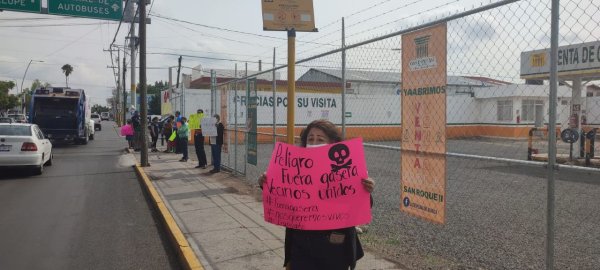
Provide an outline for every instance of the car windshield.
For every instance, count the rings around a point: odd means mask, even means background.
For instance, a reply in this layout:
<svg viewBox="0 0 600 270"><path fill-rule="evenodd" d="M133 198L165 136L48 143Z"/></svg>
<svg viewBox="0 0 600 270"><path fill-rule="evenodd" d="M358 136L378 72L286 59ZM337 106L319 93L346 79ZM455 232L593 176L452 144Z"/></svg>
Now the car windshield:
<svg viewBox="0 0 600 270"><path fill-rule="evenodd" d="M9 136L31 136L31 130L30 126L14 125L0 125L0 135Z"/></svg>
<svg viewBox="0 0 600 270"><path fill-rule="evenodd" d="M91 118L101 118L97 115L91 115Z"/></svg>

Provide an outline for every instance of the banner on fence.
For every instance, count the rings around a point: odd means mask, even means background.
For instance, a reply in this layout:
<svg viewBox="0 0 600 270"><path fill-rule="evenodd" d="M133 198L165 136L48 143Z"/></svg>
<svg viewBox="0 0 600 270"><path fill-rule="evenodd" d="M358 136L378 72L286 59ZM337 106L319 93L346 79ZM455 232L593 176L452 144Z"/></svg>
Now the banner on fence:
<svg viewBox="0 0 600 270"><path fill-rule="evenodd" d="M447 39L446 35L447 31L446 23L434 26L407 34L402 36L402 144L401 179L401 210L414 215L436 223L445 223L446 158L446 92L447 76L446 71Z"/></svg>
<svg viewBox="0 0 600 270"><path fill-rule="evenodd" d="M263 186L263 201L265 221L290 228L308 230L323 230L343 228L369 223L371 219L370 195L362 185L362 179L368 178L362 139L358 138L326 146L311 148L305 148L278 142L276 144L267 171L267 181Z"/></svg>
<svg viewBox="0 0 600 270"><path fill-rule="evenodd" d="M201 119L201 123L200 123L203 135L208 137L209 136L217 136L216 118L212 117L204 117Z"/></svg>

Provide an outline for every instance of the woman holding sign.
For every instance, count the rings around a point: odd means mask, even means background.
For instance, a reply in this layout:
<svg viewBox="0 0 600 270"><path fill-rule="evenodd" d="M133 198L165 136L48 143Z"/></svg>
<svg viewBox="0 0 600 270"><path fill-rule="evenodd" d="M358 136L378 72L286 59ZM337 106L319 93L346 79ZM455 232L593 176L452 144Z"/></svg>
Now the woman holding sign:
<svg viewBox="0 0 600 270"><path fill-rule="evenodd" d="M296 270L317 270L321 269L334 270L346 270L355 268L357 260L363 257L364 254L354 226L350 227L330 230L306 230L286 228L285 245L285 254L284 265L287 269ZM301 133L301 146L307 148L323 146L336 143L341 142L342 138L340 133L334 124L326 120L315 120L308 125ZM362 180L362 186L369 194L374 190L374 181L368 177ZM259 184L262 189L267 180L267 176L264 172L258 179Z"/></svg>

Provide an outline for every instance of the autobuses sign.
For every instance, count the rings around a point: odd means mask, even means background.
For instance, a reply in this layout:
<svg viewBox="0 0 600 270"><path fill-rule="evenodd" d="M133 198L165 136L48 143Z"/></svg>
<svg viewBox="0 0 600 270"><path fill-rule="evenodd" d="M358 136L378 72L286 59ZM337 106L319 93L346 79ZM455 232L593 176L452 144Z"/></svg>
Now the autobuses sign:
<svg viewBox="0 0 600 270"><path fill-rule="evenodd" d="M401 173L401 210L408 213L436 223L445 223L446 187L446 87L447 80L446 67L446 59L447 29L446 24L440 24L435 26L407 34L402 36L402 87L401 91L402 99L402 150Z"/></svg>

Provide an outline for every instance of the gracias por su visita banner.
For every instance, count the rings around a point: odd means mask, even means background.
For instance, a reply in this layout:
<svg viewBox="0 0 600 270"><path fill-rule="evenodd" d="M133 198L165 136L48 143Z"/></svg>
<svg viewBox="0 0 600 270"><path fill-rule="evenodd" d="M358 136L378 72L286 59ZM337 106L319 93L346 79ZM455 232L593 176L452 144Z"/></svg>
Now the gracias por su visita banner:
<svg viewBox="0 0 600 270"><path fill-rule="evenodd" d="M305 148L278 142L276 144L267 171L267 179L263 187L263 195L264 217L267 222L295 229L310 230L324 230L344 228L371 222L370 195L363 186L362 180L368 177L362 139L357 138L342 142L319 147Z"/></svg>

